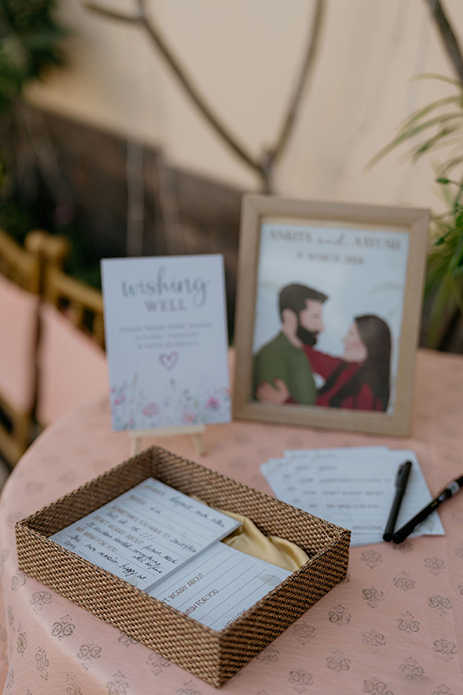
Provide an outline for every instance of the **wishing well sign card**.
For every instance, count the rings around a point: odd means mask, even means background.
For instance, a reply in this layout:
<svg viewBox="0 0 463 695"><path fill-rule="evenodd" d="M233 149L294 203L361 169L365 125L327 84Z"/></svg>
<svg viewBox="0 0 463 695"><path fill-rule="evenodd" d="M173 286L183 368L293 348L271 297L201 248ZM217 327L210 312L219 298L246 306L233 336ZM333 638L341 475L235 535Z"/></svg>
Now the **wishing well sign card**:
<svg viewBox="0 0 463 695"><path fill-rule="evenodd" d="M109 368L112 424L115 431L145 429L226 422L230 420L230 409L223 259L220 255L188 256L102 260L102 280L105 310L106 342Z"/></svg>
<svg viewBox="0 0 463 695"><path fill-rule="evenodd" d="M231 533L240 525L238 521L203 504L152 478L148 478L103 506L53 535L51 539L71 551L143 590L148 591L203 551Z"/></svg>

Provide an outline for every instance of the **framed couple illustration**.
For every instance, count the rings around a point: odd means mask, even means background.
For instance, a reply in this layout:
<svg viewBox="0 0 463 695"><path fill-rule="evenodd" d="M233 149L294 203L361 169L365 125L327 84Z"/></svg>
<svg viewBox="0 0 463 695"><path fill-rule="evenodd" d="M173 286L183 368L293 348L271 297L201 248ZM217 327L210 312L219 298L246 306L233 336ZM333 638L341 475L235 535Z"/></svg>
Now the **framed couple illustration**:
<svg viewBox="0 0 463 695"><path fill-rule="evenodd" d="M236 326L236 363L233 407L235 417L283 423L397 435L408 434L414 371L414 361L420 323L429 212L423 209L386 207L288 200L263 196L245 196L243 203L240 248Z"/></svg>

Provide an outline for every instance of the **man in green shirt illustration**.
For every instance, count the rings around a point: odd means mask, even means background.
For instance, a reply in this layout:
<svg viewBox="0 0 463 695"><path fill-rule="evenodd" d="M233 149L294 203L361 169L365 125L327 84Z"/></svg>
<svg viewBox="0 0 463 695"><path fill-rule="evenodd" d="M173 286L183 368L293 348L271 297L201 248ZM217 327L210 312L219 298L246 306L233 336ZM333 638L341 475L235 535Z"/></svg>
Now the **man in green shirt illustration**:
<svg viewBox="0 0 463 695"><path fill-rule="evenodd" d="M278 387L278 380L284 381L291 395L288 401L303 405L314 405L316 397L316 387L311 368L303 349L303 344L315 345L318 334L324 327L322 318L323 304L328 298L325 294L301 284L291 284L282 288L279 294L279 309L281 320L281 331L275 338L261 348L254 357L253 395L257 400L256 391L260 385L266 383Z"/></svg>

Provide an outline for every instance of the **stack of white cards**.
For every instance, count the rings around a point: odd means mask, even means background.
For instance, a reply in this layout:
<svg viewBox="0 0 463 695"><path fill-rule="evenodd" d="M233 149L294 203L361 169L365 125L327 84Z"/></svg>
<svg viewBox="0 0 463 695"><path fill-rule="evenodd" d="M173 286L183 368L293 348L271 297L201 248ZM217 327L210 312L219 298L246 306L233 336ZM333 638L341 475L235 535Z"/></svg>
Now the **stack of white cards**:
<svg viewBox="0 0 463 695"><path fill-rule="evenodd" d="M51 539L67 549L188 615L215 630L223 629L290 575L289 571L241 552L220 542L240 526L240 522L191 498L153 478L148 478L103 506L53 535Z"/></svg>
<svg viewBox="0 0 463 695"><path fill-rule="evenodd" d="M407 450L392 450L385 447L361 447L352 448L284 451L284 458L271 460L262 464L260 469L276 496L287 503L351 531L353 546L365 545L381 541L395 494L395 480L398 466L408 460L412 461L412 467L405 495L402 502L396 525L396 531L432 499L415 453ZM445 533L438 515L434 512L412 532L412 536L427 535L441 535Z"/></svg>

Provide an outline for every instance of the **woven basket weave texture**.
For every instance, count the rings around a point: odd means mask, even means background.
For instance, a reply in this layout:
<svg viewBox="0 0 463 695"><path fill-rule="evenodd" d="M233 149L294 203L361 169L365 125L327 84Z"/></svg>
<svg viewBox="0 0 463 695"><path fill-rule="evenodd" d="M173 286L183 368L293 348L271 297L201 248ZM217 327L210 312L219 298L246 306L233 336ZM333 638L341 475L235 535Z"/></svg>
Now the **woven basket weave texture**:
<svg viewBox="0 0 463 695"><path fill-rule="evenodd" d="M16 524L19 568L72 601L214 686L218 688L347 575L350 532L324 521L262 493L158 447L152 448L121 464ZM49 536L102 506L149 476L154 477L188 495L195 494L212 506L248 516L264 534L286 538L304 549L311 559L220 633L207 627L49 540Z"/></svg>

